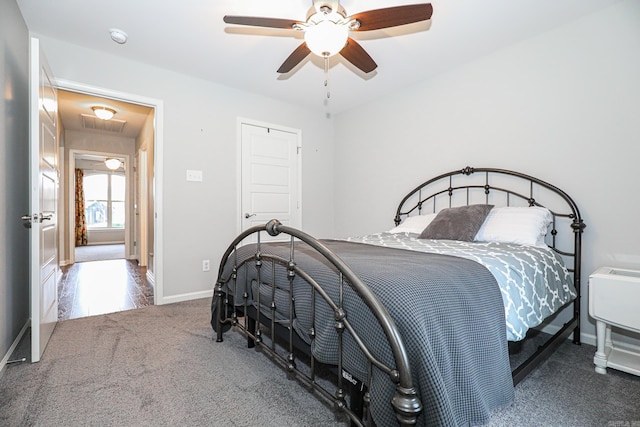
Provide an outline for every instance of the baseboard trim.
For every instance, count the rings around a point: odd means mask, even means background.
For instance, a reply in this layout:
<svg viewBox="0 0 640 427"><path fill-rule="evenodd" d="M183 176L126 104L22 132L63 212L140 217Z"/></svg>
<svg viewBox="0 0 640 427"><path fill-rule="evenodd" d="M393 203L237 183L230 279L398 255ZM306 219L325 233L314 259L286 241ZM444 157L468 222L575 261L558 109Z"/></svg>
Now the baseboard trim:
<svg viewBox="0 0 640 427"><path fill-rule="evenodd" d="M631 338L621 337L616 334L614 328L613 335L613 340L615 347L640 354L640 342L628 342ZM595 334L581 331L580 336L581 343L582 343L596 347L597 345ZM550 324L542 328L542 332L548 333L552 335L556 333L560 328L560 327L554 324ZM572 339L574 335L570 335L567 339Z"/></svg>
<svg viewBox="0 0 640 427"><path fill-rule="evenodd" d="M6 354L0 362L0 378L6 369L4 369L12 354L16 349L25 333L31 324L31 320L29 318L21 330L8 350Z"/></svg>
<svg viewBox="0 0 640 427"><path fill-rule="evenodd" d="M627 341L627 339L631 339L633 338L622 337L616 334L614 329L612 336L612 340L615 347L616 348L629 351L635 353L640 354L640 344L634 343ZM590 334L582 333L581 338L583 343L592 345L597 347L596 337L594 334Z"/></svg>
<svg viewBox="0 0 640 427"><path fill-rule="evenodd" d="M582 333L580 335L581 339L581 343L587 344L589 345L596 346L596 337L594 334Z"/></svg>
<svg viewBox="0 0 640 427"><path fill-rule="evenodd" d="M204 298L213 298L213 289L210 290L190 293L182 294L171 296L165 297L160 301L158 301L158 305L170 304L179 302L192 300Z"/></svg>
<svg viewBox="0 0 640 427"><path fill-rule="evenodd" d="M108 245L123 245L126 243L123 241L94 241L96 242L91 242L86 244L85 246L89 246ZM109 230L106 230L106 232L109 232Z"/></svg>

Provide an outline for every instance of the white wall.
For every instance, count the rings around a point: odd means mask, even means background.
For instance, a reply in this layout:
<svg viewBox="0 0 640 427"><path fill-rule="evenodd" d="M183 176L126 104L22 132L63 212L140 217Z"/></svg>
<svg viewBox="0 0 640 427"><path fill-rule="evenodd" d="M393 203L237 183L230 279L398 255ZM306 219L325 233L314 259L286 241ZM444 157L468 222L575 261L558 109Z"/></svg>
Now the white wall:
<svg viewBox="0 0 640 427"><path fill-rule="evenodd" d="M333 212L333 151L331 122L318 113L305 110L295 106L117 57L41 36L41 45L57 78L73 82L162 100L164 109L163 170L163 285L165 297L181 298L190 294L212 290L220 257L237 231L228 224L236 224L236 172L237 116L303 130L303 223L306 230L318 236L334 235ZM187 169L203 170L204 181L200 183L186 182L185 173ZM201 272L202 259L211 259L211 272Z"/></svg>
<svg viewBox="0 0 640 427"><path fill-rule="evenodd" d="M582 324L584 333L594 335L593 320L587 320L587 276L597 268L606 265L640 269L640 200L637 196L640 122L640 2L629 0L463 66L388 97L339 115L335 118L336 150L335 174L336 230L338 235L358 235L390 228L397 204L406 193L431 176L469 166L512 169L536 176L556 185L573 197L580 209L587 227L584 234Z"/></svg>

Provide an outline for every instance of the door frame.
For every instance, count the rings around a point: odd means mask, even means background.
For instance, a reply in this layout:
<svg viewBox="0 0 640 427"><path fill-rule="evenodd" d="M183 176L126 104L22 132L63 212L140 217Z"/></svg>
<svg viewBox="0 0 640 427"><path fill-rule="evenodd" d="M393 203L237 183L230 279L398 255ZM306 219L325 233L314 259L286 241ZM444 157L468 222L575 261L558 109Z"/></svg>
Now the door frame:
<svg viewBox="0 0 640 427"><path fill-rule="evenodd" d="M136 180L134 190L134 201L136 208L134 214L136 243L136 253L138 257L138 262L141 267L148 267L148 216L149 208L148 203L140 203L141 200L148 200L149 186L147 176L148 169L147 164L148 154L147 150L139 149L135 155L136 167ZM140 236L139 243L137 237Z"/></svg>
<svg viewBox="0 0 640 427"><path fill-rule="evenodd" d="M131 218L132 206L135 202L132 197L134 191L132 186L133 180L133 171L130 156L126 154L102 152L79 149L72 149L68 151L69 157L69 165L67 173L67 179L68 185L66 190L69 196L67 211L67 219L73 227L69 227L67 235L67 239L69 239L69 253L67 258L71 264L75 263L75 196L75 156L79 154L87 154L98 155L108 157L112 156L125 158L125 177L126 181L125 194L125 218ZM125 258L128 259L131 251L131 231L135 229L135 224L129 224L131 221L126 220L125 233L124 237L125 243Z"/></svg>
<svg viewBox="0 0 640 427"><path fill-rule="evenodd" d="M64 90L146 106L154 109L154 178L153 183L148 183L154 186L154 216L155 220L154 233L154 272L154 305L162 305L164 300L163 277L163 182L163 113L164 109L162 100L145 96L108 89L62 79L57 79L56 84L57 88Z"/></svg>
<svg viewBox="0 0 640 427"><path fill-rule="evenodd" d="M241 117L237 117L237 177L236 179L238 192L236 192L237 198L236 227L238 234L242 232L242 214L243 210L242 201L242 170L243 166L242 157L242 125L244 124L272 129L295 134L297 138L296 146L298 151L297 160L297 174L298 186L297 203L298 207L297 212L297 220L301 229L303 227L302 218L302 154L302 134L300 129L291 128L284 126L274 124Z"/></svg>

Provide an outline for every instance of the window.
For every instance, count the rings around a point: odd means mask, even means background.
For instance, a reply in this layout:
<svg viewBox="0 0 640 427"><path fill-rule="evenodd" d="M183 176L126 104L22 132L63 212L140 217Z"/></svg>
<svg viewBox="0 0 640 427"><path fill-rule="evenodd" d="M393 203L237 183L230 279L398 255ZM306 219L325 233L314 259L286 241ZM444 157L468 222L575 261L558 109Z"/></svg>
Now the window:
<svg viewBox="0 0 640 427"><path fill-rule="evenodd" d="M88 228L124 228L125 224L125 178L123 174L98 172L87 172L83 179L85 202L85 215Z"/></svg>

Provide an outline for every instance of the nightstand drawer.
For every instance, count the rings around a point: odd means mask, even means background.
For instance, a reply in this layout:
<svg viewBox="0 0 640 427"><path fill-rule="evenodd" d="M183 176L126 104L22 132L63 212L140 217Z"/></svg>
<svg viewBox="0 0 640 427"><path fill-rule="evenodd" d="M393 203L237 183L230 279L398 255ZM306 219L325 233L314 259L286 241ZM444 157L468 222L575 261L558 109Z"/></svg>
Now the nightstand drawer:
<svg viewBox="0 0 640 427"><path fill-rule="evenodd" d="M589 313L594 319L602 321L608 324L637 332L640 332L640 271L629 270L607 267L602 267L592 274L589 279Z"/></svg>

